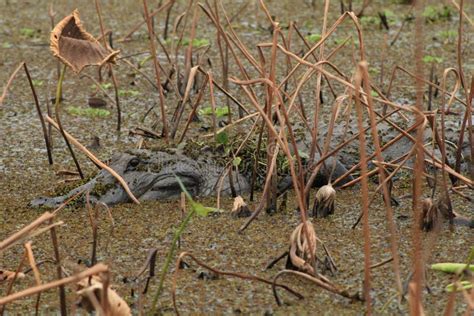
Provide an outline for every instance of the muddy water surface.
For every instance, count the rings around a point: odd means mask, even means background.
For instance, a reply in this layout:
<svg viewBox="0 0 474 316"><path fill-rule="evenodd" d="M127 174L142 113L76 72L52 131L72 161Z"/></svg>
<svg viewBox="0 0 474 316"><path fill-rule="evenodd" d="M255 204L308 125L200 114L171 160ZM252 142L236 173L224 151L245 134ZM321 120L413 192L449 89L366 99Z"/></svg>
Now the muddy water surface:
<svg viewBox="0 0 474 316"><path fill-rule="evenodd" d="M54 166L48 165L39 123L25 77L20 73L0 110L0 241L40 215L41 211L28 208L28 201L40 195L47 195L61 189L64 178L54 175L58 170L74 168L58 134L54 134ZM283 261L269 271L263 271L266 264L287 249L289 235L299 222L291 197L287 211L273 216L262 215L242 235L236 232L244 220L230 217L231 200L223 200L223 214L206 218L195 218L183 234L180 251L189 251L210 265L226 271L238 271L262 276L271 279L284 265ZM131 281L145 260L149 249L158 247L157 268L161 269L173 235L182 218L178 201L165 202L148 202L141 205L126 204L112 208L113 226L106 212L100 212L98 259L111 267L115 289L138 311L139 287ZM364 313L365 306L328 293L308 283L288 277L281 279L305 296L305 300L299 301L281 292L285 305L277 307L269 286L225 277L214 280L200 280L193 263L191 269L184 270L178 281L178 307L183 312L219 313L336 314L359 315ZM25 59L36 81L42 107L55 92L56 64L48 49L50 22L47 14L49 2L3 1L0 6L0 82L5 82L18 63ZM109 104L110 116L104 119L79 117L63 113L66 129L88 146L95 135L100 138L101 147L95 149L96 155L105 160L113 152L134 146L139 138L127 135L129 129L140 125L151 126L155 117L140 121L147 109L158 102L157 95L143 77L130 78L132 71L121 62L116 69L121 89L137 91L138 95L127 94L121 98L124 130L119 138L115 131L115 109ZM360 196L359 187L338 192L336 213L332 218L315 221L316 232L334 257L338 270L335 275L327 274L330 279L353 292L361 292L363 277L363 241L361 228L351 229L360 212ZM90 258L92 238L86 210L80 207L62 210L57 217L66 223L58 229L60 249L65 268L74 273L78 261L87 263ZM380 78L382 58L386 70L398 63L411 67L413 23L409 23L395 46L387 50L385 59L381 57L380 44L386 32L379 29L378 24L364 26L367 55L374 78ZM451 231L445 226L437 237L422 235L429 253L425 253L427 263L464 260L474 241L472 231L460 226ZM403 314L407 312L407 301L398 304L391 265L387 264L372 271L374 305L378 313ZM114 30L114 38L120 38L141 19L141 8L136 1L102 1L106 26ZM268 1L272 11L281 20L296 19L306 33L320 31L322 4L314 11L302 1ZM440 38L440 32L456 29L457 18L448 21L441 21L427 26L426 47L428 54L443 57L442 62L436 66L439 76L443 68L456 66L454 41ZM412 260L411 199L405 198L395 210L403 282L408 278ZM372 263L380 262L391 257L384 209L378 198L371 208ZM237 30L246 44L253 48L257 43L271 40L262 14L255 15L256 5L250 4L236 20ZM424 292L424 301L427 314L438 314L446 307L447 296L443 289L450 281L448 276L427 270L427 284L432 292ZM87 106L87 98L94 92L89 81L67 72L64 88L64 106ZM78 7L88 30L95 36L99 31L94 5L89 1L63 1L55 4L56 21ZM145 30L141 29L131 42L115 43L115 47L122 49L123 56L148 50ZM53 258L49 235L34 238L33 247L37 262ZM14 270L23 254L23 247L17 246L0 255L0 268ZM388 8L400 18L410 10L408 6L388 4L384 1L376 1L366 12L373 17L383 8ZM47 291L41 297L41 310L45 313L58 311L57 291ZM414 100L412 81L399 79L394 92L398 99ZM30 314L36 299L30 298L9 305L7 310L13 314ZM467 32L465 39L465 68L467 72L474 70L472 32ZM454 195L453 204L456 212L473 217L472 205ZM343 50L334 62L350 74L353 54ZM198 34L214 43L215 29L202 17ZM172 312L169 277L159 304L164 312ZM53 265L45 263L41 268L43 282L53 280L55 275ZM409 182L401 179L394 195L401 196L410 193ZM244 1L223 1L232 17ZM30 272L13 290L19 290L35 284ZM355 32L348 22L335 35L339 39ZM156 277L143 301L146 311L157 284ZM86 173L94 174L95 168L79 154ZM338 17L338 4L332 3L330 24ZM220 64L215 48L209 55L216 66ZM392 39L401 23L395 22L388 34ZM146 63L143 70L152 78L152 64ZM176 103L172 98L166 104L171 115ZM207 206L216 206L214 198L201 201ZM463 310L462 297L457 296L457 310ZM185 5L180 2L174 13L183 12ZM197 135L200 125L194 124L191 134ZM136 65L143 57L139 55L131 59ZM5 284L0 284L0 296L5 293ZM68 295L69 302L72 307L75 296ZM84 72L96 76L93 68ZM318 252L322 259L324 254L320 246ZM453 109L463 109L456 102ZM474 16L470 3L467 10ZM310 95L304 95L305 100L312 100Z"/></svg>

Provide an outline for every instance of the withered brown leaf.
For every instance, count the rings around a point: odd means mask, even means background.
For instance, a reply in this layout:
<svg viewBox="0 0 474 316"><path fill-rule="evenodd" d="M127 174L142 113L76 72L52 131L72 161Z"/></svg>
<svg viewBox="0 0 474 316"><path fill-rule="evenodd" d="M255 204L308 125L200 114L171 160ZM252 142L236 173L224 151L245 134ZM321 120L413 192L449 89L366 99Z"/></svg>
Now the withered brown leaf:
<svg viewBox="0 0 474 316"><path fill-rule="evenodd" d="M50 47L54 56L59 58L64 63L70 67L74 72L79 73L85 67L91 65L96 65L101 66L108 62L113 62L119 51L114 51L109 48L102 45L90 34L86 32L79 17L79 13L77 9L61 20L54 28L51 33L50 40Z"/></svg>

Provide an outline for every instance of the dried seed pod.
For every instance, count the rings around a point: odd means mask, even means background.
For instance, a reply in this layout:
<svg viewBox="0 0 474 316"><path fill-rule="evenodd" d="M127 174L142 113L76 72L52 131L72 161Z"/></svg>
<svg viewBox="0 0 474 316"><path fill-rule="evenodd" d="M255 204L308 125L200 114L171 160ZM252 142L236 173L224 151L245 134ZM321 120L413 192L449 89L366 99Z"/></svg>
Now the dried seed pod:
<svg viewBox="0 0 474 316"><path fill-rule="evenodd" d="M92 35L85 31L80 19L78 10L74 10L72 14L68 15L55 26L51 33L50 40L50 48L54 56L59 58L62 62L69 66L74 72L79 73L85 67L91 65L96 65L101 66L108 62L113 62L119 51L114 51L107 47L102 46Z"/></svg>
<svg viewBox="0 0 474 316"><path fill-rule="evenodd" d="M237 196L234 200L233 207L231 212L234 217L249 217L252 213L248 206L245 202L241 196Z"/></svg>
<svg viewBox="0 0 474 316"><path fill-rule="evenodd" d="M326 217L334 213L334 207L336 191L331 184L328 184L323 186L317 191L315 200L314 205L312 211L312 216L317 217Z"/></svg>
<svg viewBox="0 0 474 316"><path fill-rule="evenodd" d="M424 231L430 231L436 228L438 228L441 222L441 214L438 206L434 204L431 198L425 198L422 202L422 211L420 223L420 228Z"/></svg>

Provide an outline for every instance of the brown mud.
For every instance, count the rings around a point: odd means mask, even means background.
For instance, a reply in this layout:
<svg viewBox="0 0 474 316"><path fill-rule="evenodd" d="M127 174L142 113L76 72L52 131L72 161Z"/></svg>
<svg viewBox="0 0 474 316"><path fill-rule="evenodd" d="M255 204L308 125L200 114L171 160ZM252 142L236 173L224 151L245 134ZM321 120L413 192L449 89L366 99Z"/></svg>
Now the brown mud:
<svg viewBox="0 0 474 316"><path fill-rule="evenodd" d="M73 170L74 166L58 133L53 133L55 165L49 166L38 120L26 78L20 73L0 110L0 241L39 216L42 212L27 207L29 200L42 195L50 195L64 188L55 172L64 169ZM236 232L245 219L236 219L231 216L232 201L225 199L222 206L224 213L206 218L194 218L182 236L180 251L189 251L201 260L218 269L256 274L271 279L284 265L284 260L270 271L263 271L266 264L287 249L290 233L298 225L299 217L293 210L296 204L291 197L286 211L270 216L263 214L242 234ZM299 301L280 291L285 304L277 307L270 286L224 277L214 280L202 280L189 268L181 273L177 290L178 307L182 313L248 313L362 315L366 309L363 303L353 303L293 277L285 277L281 280L305 296L305 300ZM182 218L178 201L155 201L139 205L125 204L111 208L115 226L111 235L111 222L105 212L100 212L98 259L109 265L113 274L113 284L120 294L137 310L137 294L140 290L131 280L145 260L149 249L158 248L157 270L161 269L173 235ZM2 1L0 9L0 82L4 83L21 60L27 61L33 78L39 80L37 88L43 106L55 94L56 62L48 48L50 22L47 14L49 2ZM101 146L94 150L100 159L107 160L113 152L133 147L138 138L128 135L128 130L141 125L140 120L150 105L158 102L157 95L142 77L130 78L131 70L123 64L116 68L121 89L132 89L140 93L136 96L129 95L121 98L123 117L123 132L119 137L115 131L115 109L108 105L111 115L105 118L89 118L62 113L65 129L86 145L91 144L94 137L99 135ZM361 227L350 229L360 213L360 193L357 187L337 192L335 214L329 218L314 220L316 232L334 257L338 270L335 275L327 274L330 279L353 292L361 292L363 279L363 240ZM451 281L449 276L429 271L429 264L437 262L463 262L474 242L472 231L465 227L456 227L451 231L445 223L438 237L431 241L430 234L423 233L423 239L430 254L425 258L427 284L432 292L424 292L424 307L428 315L441 314L449 298L443 288ZM61 255L69 272L73 272L78 261L87 262L90 258L92 241L89 220L85 209L80 207L63 209L57 217L66 223L58 229ZM407 314L407 301L398 304L393 272L390 263L372 270L373 302L376 314ZM456 49L452 40L439 38L442 31L457 30L457 15L449 21L440 21L426 26L426 53L444 58L436 68L439 74L445 67L456 67ZM114 38L120 38L142 18L142 8L137 1L103 1L104 23L114 31ZM407 280L412 262L412 199L404 198L394 210L399 237L402 279ZM310 11L304 1L268 1L272 10L282 21L297 20L304 31L316 31L321 24L323 6L316 12ZM390 245L383 204L379 197L369 210L372 239L372 264L391 258ZM385 53L385 81L389 76L387 70L398 64L413 68L413 23L408 23L397 44ZM269 38L268 32L259 27L264 15L255 16L256 6L250 4L245 12L235 23L244 42L251 47ZM72 106L86 107L92 83L71 73L66 73L63 107ZM56 22L77 7L88 31L95 35L99 34L97 16L91 0L57 3L53 9L58 12ZM364 26L367 54L374 78L380 77L381 56L379 47L385 32L376 24ZM130 43L115 43L123 56L148 50L147 34L143 27ZM409 6L377 1L366 10L366 15L377 16L378 10L389 9L400 19L409 12ZM37 261L53 258L50 237L45 235L34 239L33 248ZM17 246L0 255L0 268L14 271L23 253L23 247ZM401 77L393 94L400 100L414 100L414 81ZM464 35L465 73L473 72L474 40L472 29ZM41 312L52 313L58 310L57 291L53 290L41 295ZM29 314L34 307L35 297L8 304L7 311L12 314ZM453 206L455 211L466 216L474 217L472 204L453 194ZM159 304L163 312L172 312L169 276ZM215 31L203 16L198 32L199 36L214 41ZM334 59L341 69L352 69L351 53L344 51ZM402 178L396 185L394 196L411 194L411 182ZM54 267L47 263L40 268L44 282L55 279ZM31 273L14 287L15 291L35 284ZM339 39L355 32L349 22L336 32ZM80 160L89 175L96 173L94 166L79 153ZM146 308L158 284L155 276L145 300ZM338 2L331 5L330 25L339 15ZM228 12L235 13L239 4L224 0ZM401 22L394 22L388 36L392 39ZM466 306L459 294L456 309L462 312ZM215 206L215 198L200 201L207 206ZM193 123L192 135L199 135L199 123ZM474 5L467 3L466 11L474 17ZM28 27L36 31L30 36L20 31ZM148 74L152 74L152 64L148 63L143 67ZM171 101L166 107L171 114L176 103ZM5 285L0 284L0 296L4 295ZM87 69L85 73L96 76L95 70ZM325 257L320 245L317 254ZM75 297L69 294L70 306ZM137 63L142 57L138 56L132 60ZM149 117L144 125L152 125ZM453 109L462 109L458 103ZM249 202L252 209L257 205Z"/></svg>

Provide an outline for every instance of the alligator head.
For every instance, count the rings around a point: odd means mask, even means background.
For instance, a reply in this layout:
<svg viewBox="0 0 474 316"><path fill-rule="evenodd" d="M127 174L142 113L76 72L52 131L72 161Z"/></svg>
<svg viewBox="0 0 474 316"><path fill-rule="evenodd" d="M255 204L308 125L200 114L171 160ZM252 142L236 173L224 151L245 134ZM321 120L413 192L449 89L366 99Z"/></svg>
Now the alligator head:
<svg viewBox="0 0 474 316"><path fill-rule="evenodd" d="M170 199L179 197L181 193L181 188L177 179L177 176L192 196L207 196L216 194L219 185L222 195L231 195L231 185L228 177L224 173L224 169L212 161L207 159L195 160L181 154L161 152L154 152L146 150L133 150L127 152L114 155L109 163L110 167L123 177L133 194L140 200L149 200ZM44 206L49 207L56 207L72 196L82 191L89 191L91 200L109 205L130 202L130 198L115 178L107 170L102 170L92 180L62 196L50 198L37 198L29 204L34 207ZM245 177L238 173L233 172L233 185L237 194L241 194L249 191L249 185Z"/></svg>

